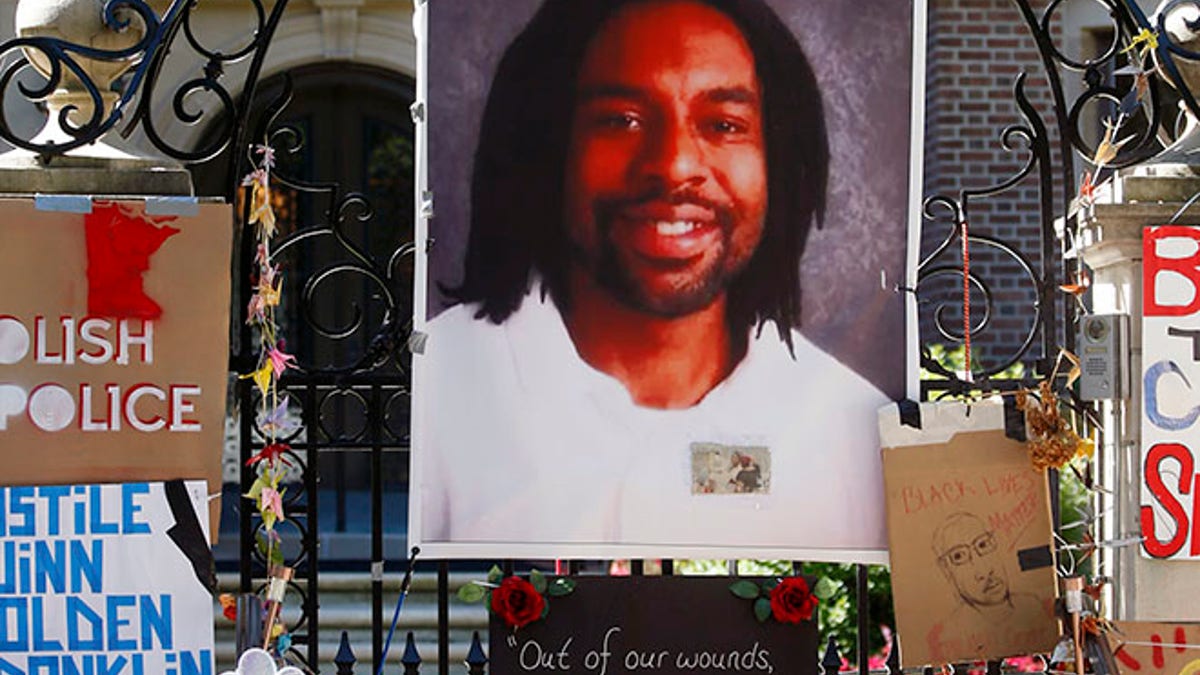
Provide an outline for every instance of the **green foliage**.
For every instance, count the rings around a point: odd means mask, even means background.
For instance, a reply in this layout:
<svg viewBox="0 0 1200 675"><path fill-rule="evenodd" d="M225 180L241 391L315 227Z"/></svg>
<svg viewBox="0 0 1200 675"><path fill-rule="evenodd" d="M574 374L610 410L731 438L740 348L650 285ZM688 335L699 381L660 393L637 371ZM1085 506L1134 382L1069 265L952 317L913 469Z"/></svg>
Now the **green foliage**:
<svg viewBox="0 0 1200 675"><path fill-rule="evenodd" d="M281 545L273 535L269 533L258 532L255 537L256 541L256 549L265 561L271 566L280 566L284 564L285 560Z"/></svg>
<svg viewBox="0 0 1200 675"><path fill-rule="evenodd" d="M771 616L772 612L770 601L767 597L759 597L754 604L754 613L757 620L761 623L766 621Z"/></svg>
<svg viewBox="0 0 1200 675"><path fill-rule="evenodd" d="M547 581L543 573L536 569L532 569L530 576L530 582L534 589L536 591L540 594L545 594L547 590Z"/></svg>
<svg viewBox="0 0 1200 675"><path fill-rule="evenodd" d="M559 577L550 582L547 592L550 597L561 597L569 594L574 591L576 584L574 580L564 577Z"/></svg>
<svg viewBox="0 0 1200 675"><path fill-rule="evenodd" d="M743 599L752 600L758 597L760 593L760 586L754 582L747 580L740 580L733 583L730 587L731 592L738 597Z"/></svg>
<svg viewBox="0 0 1200 675"><path fill-rule="evenodd" d="M1060 517L1062 525L1062 536L1070 544L1081 544L1084 540L1084 534L1093 527L1092 519L1093 507L1090 493L1080 479L1070 467L1065 467L1059 474ZM1082 551L1062 551L1060 555L1059 566L1079 574L1090 576L1094 573L1095 556L1087 556L1085 560Z"/></svg>
<svg viewBox="0 0 1200 675"><path fill-rule="evenodd" d="M854 597L857 586L857 565L832 563L809 563L804 565L804 573L817 576L834 588L830 598L822 598L818 608L818 620L822 638L832 637L837 641L841 654L853 661L857 643L858 607ZM890 571L884 566L872 565L867 567L867 609L869 620L868 644L870 654L879 653L885 646L881 625L894 629L896 625L892 603Z"/></svg>
<svg viewBox="0 0 1200 675"><path fill-rule="evenodd" d="M839 589L838 585L827 577L820 577L815 584L812 590L813 595L823 602L831 599L838 593Z"/></svg>
<svg viewBox="0 0 1200 675"><path fill-rule="evenodd" d="M929 356L947 370L961 377L965 374L966 364L966 352L963 344L948 348L945 344L935 343L926 346ZM1018 362L998 374L991 376L991 379L1022 379L1026 373L1024 364ZM942 376L922 367L919 376L921 380L941 380ZM972 371L978 371L983 360L973 349L972 354Z"/></svg>
<svg viewBox="0 0 1200 675"><path fill-rule="evenodd" d="M802 570L805 574L818 577L812 592L821 600L818 606L818 627L823 640L830 636L835 638L843 655L852 658L856 643L858 610L853 596L856 585L856 564L805 563ZM871 629L868 635L871 653L879 653L885 644L879 626L895 627L894 611L892 607L890 574L884 566L868 566L868 608ZM792 562L784 560L739 560L735 566L739 576L789 576L793 574ZM720 576L729 574L729 563L724 560L681 560L674 563L677 574ZM758 596L759 588L753 582L743 580L731 584L730 590L739 597L750 599ZM756 617L760 611L759 605L765 602L766 612L770 612L769 600L760 597L755 606Z"/></svg>
<svg viewBox="0 0 1200 675"><path fill-rule="evenodd" d="M467 603L476 603L481 601L485 598L487 591L484 587L479 584L474 582L470 582L460 587L457 592L457 598L461 601Z"/></svg>

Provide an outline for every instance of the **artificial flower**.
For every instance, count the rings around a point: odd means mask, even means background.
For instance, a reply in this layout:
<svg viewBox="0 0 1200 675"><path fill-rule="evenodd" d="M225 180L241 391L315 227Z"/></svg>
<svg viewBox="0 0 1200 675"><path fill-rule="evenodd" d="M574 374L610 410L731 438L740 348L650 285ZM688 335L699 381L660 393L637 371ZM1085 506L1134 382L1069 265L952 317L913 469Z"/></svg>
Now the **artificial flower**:
<svg viewBox="0 0 1200 675"><path fill-rule="evenodd" d="M255 146L255 152L262 155L262 165L264 170L268 170L275 167L275 151L271 146L263 144L259 144Z"/></svg>
<svg viewBox="0 0 1200 675"><path fill-rule="evenodd" d="M491 610L509 626L515 629L522 627L540 618L545 608L545 598L527 581L515 576L511 576L504 579L491 593Z"/></svg>
<svg viewBox="0 0 1200 675"><path fill-rule="evenodd" d="M290 401L289 397L285 396L282 400L274 409L261 415L258 421L259 428L265 433L273 437L281 434L285 434L296 428L296 423L287 417L288 411L288 406Z"/></svg>
<svg viewBox="0 0 1200 675"><path fill-rule="evenodd" d="M269 443L258 453L249 458L246 462L246 466L252 466L263 461L267 461L269 465L274 465L279 462L291 467L291 463L283 454L291 450L291 446L285 443Z"/></svg>
<svg viewBox="0 0 1200 675"><path fill-rule="evenodd" d="M273 368L271 362L266 362L259 369L247 374L240 375L238 379L252 379L264 397L268 394L272 380Z"/></svg>
<svg viewBox="0 0 1200 675"><path fill-rule="evenodd" d="M800 576L784 577L771 591L769 598L772 615L778 622L797 623L811 619L818 603L816 596L812 593L806 581Z"/></svg>
<svg viewBox="0 0 1200 675"><path fill-rule="evenodd" d="M296 368L295 363L295 356L285 353L276 348L272 348L267 355L268 362L273 371L276 379L288 368Z"/></svg>
<svg viewBox="0 0 1200 675"><path fill-rule="evenodd" d="M284 509L282 501L282 492L270 487L265 487L260 491L259 500L259 509L265 525L268 529L272 529L277 521L285 520Z"/></svg>
<svg viewBox="0 0 1200 675"><path fill-rule="evenodd" d="M236 597L232 594L224 593L219 596L219 601L222 608L222 613L225 618L231 621L236 621L237 617L237 602Z"/></svg>

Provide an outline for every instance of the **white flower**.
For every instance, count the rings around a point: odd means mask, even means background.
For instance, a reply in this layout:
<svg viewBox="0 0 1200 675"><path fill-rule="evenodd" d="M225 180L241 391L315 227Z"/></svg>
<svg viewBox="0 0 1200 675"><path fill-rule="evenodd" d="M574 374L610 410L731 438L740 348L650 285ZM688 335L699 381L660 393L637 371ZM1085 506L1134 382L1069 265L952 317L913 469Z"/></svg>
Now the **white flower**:
<svg viewBox="0 0 1200 675"><path fill-rule="evenodd" d="M288 666L278 669L274 659L269 653L261 649L253 648L244 652L239 659L236 671L227 671L220 675L304 675L301 670L292 666Z"/></svg>

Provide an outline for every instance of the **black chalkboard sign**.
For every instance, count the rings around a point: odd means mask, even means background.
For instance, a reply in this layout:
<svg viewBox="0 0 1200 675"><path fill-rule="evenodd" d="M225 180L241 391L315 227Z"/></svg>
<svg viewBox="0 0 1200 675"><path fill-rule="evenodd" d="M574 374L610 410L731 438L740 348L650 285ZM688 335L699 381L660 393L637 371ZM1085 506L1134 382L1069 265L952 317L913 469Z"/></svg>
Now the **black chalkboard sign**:
<svg viewBox="0 0 1200 675"><path fill-rule="evenodd" d="M727 577L585 577L574 577L575 589L570 595L549 598L549 610L545 617L515 631L494 615L490 618L490 671L493 675L546 674L598 675L708 673L758 673L766 675L814 675L818 672L816 619L784 624L771 618L761 622L755 618L754 601L737 597L729 588L734 579Z"/></svg>

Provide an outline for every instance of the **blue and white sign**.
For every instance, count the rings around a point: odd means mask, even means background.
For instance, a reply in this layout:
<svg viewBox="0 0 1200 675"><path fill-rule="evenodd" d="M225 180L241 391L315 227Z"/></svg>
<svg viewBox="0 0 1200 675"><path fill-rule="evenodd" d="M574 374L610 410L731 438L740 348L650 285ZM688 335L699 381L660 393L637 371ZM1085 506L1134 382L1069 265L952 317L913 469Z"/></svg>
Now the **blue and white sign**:
<svg viewBox="0 0 1200 675"><path fill-rule="evenodd" d="M212 570L205 485L202 480L122 484L0 487L0 675L213 675L213 657Z"/></svg>

